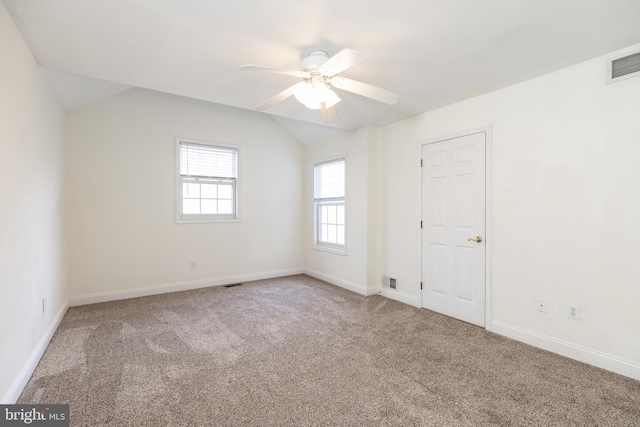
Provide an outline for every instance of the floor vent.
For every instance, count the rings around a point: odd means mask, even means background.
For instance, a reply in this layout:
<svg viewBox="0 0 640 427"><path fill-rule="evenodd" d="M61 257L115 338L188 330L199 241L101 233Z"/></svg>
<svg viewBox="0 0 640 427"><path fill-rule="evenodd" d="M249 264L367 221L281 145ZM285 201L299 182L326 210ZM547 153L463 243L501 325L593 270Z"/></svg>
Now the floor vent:
<svg viewBox="0 0 640 427"><path fill-rule="evenodd" d="M236 284L232 284L222 285L227 288L232 287L239 286L243 284L241 283L234 283Z"/></svg>
<svg viewBox="0 0 640 427"><path fill-rule="evenodd" d="M607 65L608 66L607 73L607 83L611 83L626 79L628 78L640 76L640 49L633 52L628 52L622 55L610 58L608 58Z"/></svg>

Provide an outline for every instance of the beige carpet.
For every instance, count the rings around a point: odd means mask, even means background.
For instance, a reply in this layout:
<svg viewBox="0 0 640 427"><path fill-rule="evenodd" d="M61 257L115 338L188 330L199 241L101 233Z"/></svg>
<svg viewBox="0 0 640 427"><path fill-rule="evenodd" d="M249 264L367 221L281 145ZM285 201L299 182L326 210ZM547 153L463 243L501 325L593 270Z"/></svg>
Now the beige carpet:
<svg viewBox="0 0 640 427"><path fill-rule="evenodd" d="M640 382L515 342L451 318L409 306L378 296L364 297L303 275L246 283L237 287L220 287L70 308L18 403L69 403L73 426L399 426L640 426Z"/></svg>

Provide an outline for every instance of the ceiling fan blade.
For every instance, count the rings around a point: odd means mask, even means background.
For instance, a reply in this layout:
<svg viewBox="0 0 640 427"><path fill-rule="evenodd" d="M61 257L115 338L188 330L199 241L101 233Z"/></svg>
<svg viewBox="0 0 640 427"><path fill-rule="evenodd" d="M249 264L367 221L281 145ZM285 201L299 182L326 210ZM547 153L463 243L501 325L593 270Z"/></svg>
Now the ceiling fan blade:
<svg viewBox="0 0 640 427"><path fill-rule="evenodd" d="M353 66L365 61L364 56L360 53L347 47L336 54L320 66L321 72L326 76L333 76Z"/></svg>
<svg viewBox="0 0 640 427"><path fill-rule="evenodd" d="M399 99L398 95L396 93L371 85L343 77L333 77L330 81L334 87L376 100L385 103L389 105L393 105L397 103Z"/></svg>
<svg viewBox="0 0 640 427"><path fill-rule="evenodd" d="M321 111L324 123L327 124L331 124L336 122L340 119L339 118L337 111L336 105L327 108L325 104L326 103L321 103Z"/></svg>
<svg viewBox="0 0 640 427"><path fill-rule="evenodd" d="M302 71L289 70L271 67L262 66L258 65L247 64L240 67L241 69L246 70L264 72L280 74L289 75L304 78L309 77L309 73Z"/></svg>
<svg viewBox="0 0 640 427"><path fill-rule="evenodd" d="M264 111L268 109L274 105L284 100L293 94L293 89L297 84L288 88L268 99L264 102L255 108L258 111Z"/></svg>

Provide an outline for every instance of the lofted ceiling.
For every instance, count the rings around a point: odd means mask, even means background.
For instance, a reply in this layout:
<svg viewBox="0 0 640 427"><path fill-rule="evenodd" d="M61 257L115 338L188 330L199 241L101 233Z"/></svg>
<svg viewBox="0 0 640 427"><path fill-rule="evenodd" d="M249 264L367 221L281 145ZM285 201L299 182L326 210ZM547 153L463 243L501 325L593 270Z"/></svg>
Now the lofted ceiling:
<svg viewBox="0 0 640 427"><path fill-rule="evenodd" d="M242 64L255 64L297 70L301 60L312 50L321 49L332 55L347 47L363 53L367 61L345 71L342 75L397 92L401 101L391 106L338 90L342 100L337 106L341 120L329 127L324 125L319 111L307 109L292 97L266 111L304 143L334 132L386 124L515 83L640 42L640 0L384 0L326 0L315 2L284 0L2 0L30 48L66 107L72 109L131 87L141 87L250 110L297 81L296 77L240 70Z"/></svg>

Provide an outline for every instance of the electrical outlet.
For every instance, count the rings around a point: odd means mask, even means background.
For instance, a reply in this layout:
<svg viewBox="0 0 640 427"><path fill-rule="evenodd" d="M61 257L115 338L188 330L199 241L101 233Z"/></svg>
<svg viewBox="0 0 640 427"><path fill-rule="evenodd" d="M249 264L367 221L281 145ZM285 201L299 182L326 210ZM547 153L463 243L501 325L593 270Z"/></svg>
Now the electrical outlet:
<svg viewBox="0 0 640 427"><path fill-rule="evenodd" d="M579 310L579 306L575 305L569 305L568 310L568 317L571 319L578 320L580 316Z"/></svg>
<svg viewBox="0 0 640 427"><path fill-rule="evenodd" d="M544 313L548 312L547 311L547 303L545 299L539 298L538 300L537 307L537 311Z"/></svg>
<svg viewBox="0 0 640 427"><path fill-rule="evenodd" d="M190 263L190 267L191 269L195 269L198 268L198 264L197 260L191 260Z"/></svg>

